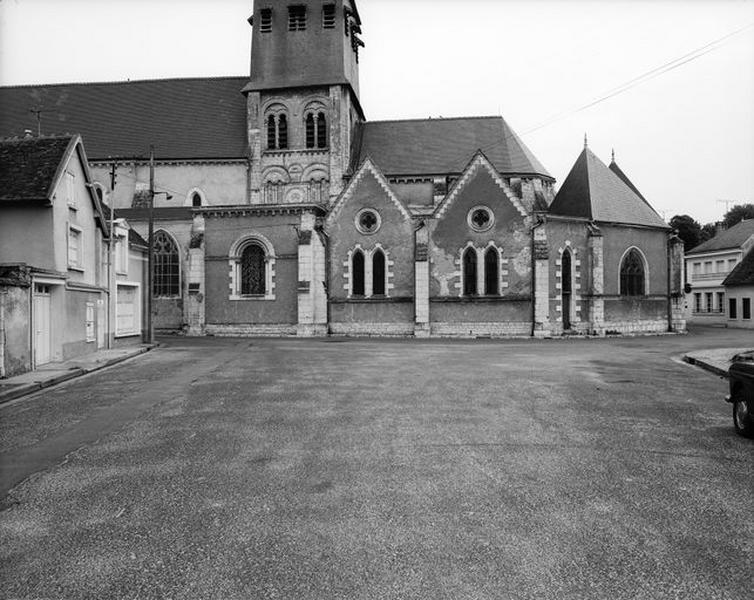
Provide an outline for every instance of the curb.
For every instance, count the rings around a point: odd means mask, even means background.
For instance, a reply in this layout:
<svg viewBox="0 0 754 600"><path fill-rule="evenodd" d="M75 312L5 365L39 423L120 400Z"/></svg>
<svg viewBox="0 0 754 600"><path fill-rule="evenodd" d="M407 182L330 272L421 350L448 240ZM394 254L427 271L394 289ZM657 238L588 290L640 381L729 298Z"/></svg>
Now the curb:
<svg viewBox="0 0 754 600"><path fill-rule="evenodd" d="M17 387L4 391L0 391L0 405L21 397L59 384L95 371L97 371L116 364L145 353L158 346L158 343L151 346L144 346L136 349L127 355L112 358L90 367L75 367L64 373L44 380L26 384L22 384Z"/></svg>
<svg viewBox="0 0 754 600"><path fill-rule="evenodd" d="M689 364L699 367L712 373L718 376L723 378L728 379L728 374L727 370L722 369L714 365L695 358L689 355L685 355L683 358L683 361Z"/></svg>

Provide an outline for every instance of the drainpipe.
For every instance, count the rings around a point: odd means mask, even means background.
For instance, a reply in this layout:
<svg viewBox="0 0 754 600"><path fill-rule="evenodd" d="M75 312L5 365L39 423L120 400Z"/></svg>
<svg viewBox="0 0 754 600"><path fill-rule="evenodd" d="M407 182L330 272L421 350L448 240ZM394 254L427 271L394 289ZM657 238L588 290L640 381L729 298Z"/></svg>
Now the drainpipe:
<svg viewBox="0 0 754 600"><path fill-rule="evenodd" d="M667 266L666 272L667 286L666 290L667 296L667 327L668 332L672 332L672 308L671 285L671 276L672 252L671 237L667 235L666 242Z"/></svg>

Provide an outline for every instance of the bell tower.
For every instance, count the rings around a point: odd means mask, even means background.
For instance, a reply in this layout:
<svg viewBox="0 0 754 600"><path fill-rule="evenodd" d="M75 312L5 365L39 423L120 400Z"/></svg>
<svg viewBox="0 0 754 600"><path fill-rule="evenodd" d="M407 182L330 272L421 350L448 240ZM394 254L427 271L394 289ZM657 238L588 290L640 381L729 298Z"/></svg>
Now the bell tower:
<svg viewBox="0 0 754 600"><path fill-rule="evenodd" d="M249 202L269 204L317 204L327 207L343 188L343 176L349 165L352 143L357 123L364 120L359 98L359 52L364 45L360 38L361 23L355 0L254 0L254 13L249 20L253 27L250 80L243 90L247 97L247 124L250 155Z"/></svg>

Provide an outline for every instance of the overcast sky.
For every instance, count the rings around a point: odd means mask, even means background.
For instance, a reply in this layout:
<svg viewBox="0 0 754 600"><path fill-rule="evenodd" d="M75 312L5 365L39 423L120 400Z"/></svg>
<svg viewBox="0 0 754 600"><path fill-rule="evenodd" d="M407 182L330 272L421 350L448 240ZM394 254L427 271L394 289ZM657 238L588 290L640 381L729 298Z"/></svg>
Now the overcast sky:
<svg viewBox="0 0 754 600"><path fill-rule="evenodd" d="M657 210L667 218L685 212L703 223L720 219L727 208L723 200L739 203L754 202L754 25L754 8L754 0L557 1L553 0L358 0L366 46L361 53L361 101L369 120L502 114L560 184L583 147L584 132L588 134L590 148L607 164L614 147L617 162ZM8 85L200 76L244 75L248 73L251 30L245 19L252 13L252 0L0 0L0 85ZM631 81L683 56L691 60L630 86L627 90L583 110L575 111Z"/></svg>

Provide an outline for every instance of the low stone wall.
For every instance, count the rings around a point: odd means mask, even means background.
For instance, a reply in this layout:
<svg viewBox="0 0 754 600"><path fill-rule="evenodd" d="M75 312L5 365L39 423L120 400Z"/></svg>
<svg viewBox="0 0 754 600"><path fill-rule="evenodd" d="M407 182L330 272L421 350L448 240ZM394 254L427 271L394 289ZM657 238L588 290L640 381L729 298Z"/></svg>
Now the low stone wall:
<svg viewBox="0 0 754 600"><path fill-rule="evenodd" d="M205 334L209 336L226 337L270 337L293 336L297 335L297 325L293 324L207 324L205 327Z"/></svg>
<svg viewBox="0 0 754 600"><path fill-rule="evenodd" d="M532 322L468 322L464 323L450 322L432 322L430 325L431 336L438 337L476 337L480 336L499 337L531 337L532 333Z"/></svg>

